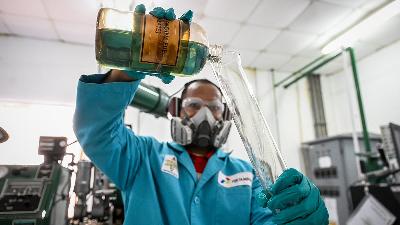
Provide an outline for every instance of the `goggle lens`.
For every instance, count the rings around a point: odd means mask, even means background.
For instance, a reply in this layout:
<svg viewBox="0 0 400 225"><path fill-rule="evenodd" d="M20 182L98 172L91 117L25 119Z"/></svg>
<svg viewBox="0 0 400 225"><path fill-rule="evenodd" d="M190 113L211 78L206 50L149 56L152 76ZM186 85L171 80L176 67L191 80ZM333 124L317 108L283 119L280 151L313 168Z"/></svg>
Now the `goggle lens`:
<svg viewBox="0 0 400 225"><path fill-rule="evenodd" d="M203 100L199 98L185 98L182 102L182 107L185 112L191 115L197 113L203 106L207 106L213 114L219 115L223 113L224 109L224 105L220 100L206 101Z"/></svg>

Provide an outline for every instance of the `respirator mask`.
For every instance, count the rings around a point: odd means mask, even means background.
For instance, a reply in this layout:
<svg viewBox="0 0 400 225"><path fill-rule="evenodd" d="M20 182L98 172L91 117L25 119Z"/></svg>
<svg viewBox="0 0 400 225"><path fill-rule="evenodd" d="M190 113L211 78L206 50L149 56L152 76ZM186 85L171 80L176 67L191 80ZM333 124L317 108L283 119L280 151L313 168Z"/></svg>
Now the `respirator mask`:
<svg viewBox="0 0 400 225"><path fill-rule="evenodd" d="M174 141L182 145L193 145L206 148L207 147L219 148L226 142L231 126L231 117L226 105L219 100L205 101L199 98L186 98L182 101L178 98L173 98L170 104L170 112L173 117L171 120L171 136ZM184 115L184 118L177 117L179 116L181 109Z"/></svg>

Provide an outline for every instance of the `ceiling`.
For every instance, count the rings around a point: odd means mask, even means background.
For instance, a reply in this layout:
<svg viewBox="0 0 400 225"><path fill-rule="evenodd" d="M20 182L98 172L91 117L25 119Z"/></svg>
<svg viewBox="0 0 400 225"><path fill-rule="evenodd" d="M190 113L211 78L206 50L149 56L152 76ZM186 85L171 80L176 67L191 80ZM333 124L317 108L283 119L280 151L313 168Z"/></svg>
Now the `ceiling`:
<svg viewBox="0 0 400 225"><path fill-rule="evenodd" d="M334 37L350 27L370 12L386 2L387 0L245 0L152 0L133 0L20 0L0 0L0 33L94 46L94 42L96 15L100 6L113 7L126 10L139 3L143 3L149 8L156 6L173 7L178 16L188 9L192 9L195 14L194 20L204 27L207 31L210 43L222 44L228 48L237 50L241 53L243 64L247 67L252 67L260 69L273 69L284 72L293 72L319 56L321 47ZM379 30L372 33L355 44L357 58L362 58L391 43L400 39L400 16L398 15L381 26ZM332 65L322 72L328 73L341 66Z"/></svg>

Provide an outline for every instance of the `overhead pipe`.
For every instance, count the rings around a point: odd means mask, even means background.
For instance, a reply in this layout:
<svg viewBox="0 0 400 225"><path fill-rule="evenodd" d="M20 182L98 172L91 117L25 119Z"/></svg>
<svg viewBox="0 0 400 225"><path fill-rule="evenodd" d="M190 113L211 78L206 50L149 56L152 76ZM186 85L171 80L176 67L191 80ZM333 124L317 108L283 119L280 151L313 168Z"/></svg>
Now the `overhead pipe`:
<svg viewBox="0 0 400 225"><path fill-rule="evenodd" d="M330 55L326 57L324 57L323 61L311 68L312 69L307 70L304 72L299 73L300 75L293 80L287 84L283 86L286 89L301 79L308 76L313 74L313 72L332 61L338 57L342 54L342 51L340 51L340 52L332 54L328 54Z"/></svg>
<svg viewBox="0 0 400 225"><path fill-rule="evenodd" d="M141 83L138 88L132 101L129 105L138 109L142 112L148 113L153 115L156 117L162 117L167 118L168 105L170 96L159 88L145 83Z"/></svg>
<svg viewBox="0 0 400 225"><path fill-rule="evenodd" d="M304 70L305 71L309 68L314 68L315 66L313 65L319 65L321 61L328 58L328 59L330 58L337 53L341 53L341 51L337 51L329 54L322 55L316 59L299 69L280 81L276 83L274 83L274 87L277 87L289 80L295 77L299 74L304 74Z"/></svg>
<svg viewBox="0 0 400 225"><path fill-rule="evenodd" d="M366 122L366 118L363 104L360 86L358 77L358 73L357 69L355 56L354 49L352 48L345 49L349 52L350 56L351 64L353 75L355 86L357 97L360 115L360 118L363 132L364 142L365 148L367 152L371 152L371 147L370 143L369 134Z"/></svg>
<svg viewBox="0 0 400 225"><path fill-rule="evenodd" d="M362 127L363 139L366 151L371 153L371 148L368 130L367 126L365 113L362 98L361 91L359 82L355 56L354 49L348 46L348 48L325 55L321 56L304 67L297 71L293 73L282 81L281 81L273 86L277 87L283 84L283 86L285 89L289 87L301 79L310 75L315 71L338 57L345 51L349 52L352 70L356 93L357 97L357 101L360 114L360 118ZM283 83L291 78L295 79L286 84ZM304 70L313 65L312 69ZM318 64L314 65L314 63L320 61Z"/></svg>

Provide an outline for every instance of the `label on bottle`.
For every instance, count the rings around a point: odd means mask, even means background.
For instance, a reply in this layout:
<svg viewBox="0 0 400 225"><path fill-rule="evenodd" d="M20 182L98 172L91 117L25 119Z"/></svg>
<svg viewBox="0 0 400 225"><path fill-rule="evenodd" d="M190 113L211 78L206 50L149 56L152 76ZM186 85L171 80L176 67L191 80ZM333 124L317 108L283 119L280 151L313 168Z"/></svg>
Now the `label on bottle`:
<svg viewBox="0 0 400 225"><path fill-rule="evenodd" d="M142 26L143 39L140 60L143 63L153 63L170 66L176 66L177 62L180 45L181 38L183 34L181 30L181 20L174 20L170 21L163 19L159 19L151 15L145 15Z"/></svg>

